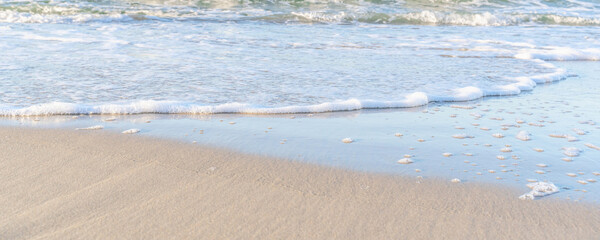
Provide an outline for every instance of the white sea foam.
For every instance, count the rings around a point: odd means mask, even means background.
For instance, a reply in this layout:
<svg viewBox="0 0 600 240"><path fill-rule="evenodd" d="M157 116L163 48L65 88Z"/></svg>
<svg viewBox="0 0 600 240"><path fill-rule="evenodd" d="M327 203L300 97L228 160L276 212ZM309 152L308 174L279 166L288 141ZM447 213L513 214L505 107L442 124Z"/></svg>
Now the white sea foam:
<svg viewBox="0 0 600 240"><path fill-rule="evenodd" d="M496 36L470 36L484 29L463 28L472 39L463 39L433 30L426 30L431 36L422 38L422 29L399 37L395 30L362 32L363 25L352 29L310 27L320 33L307 38L300 38L295 33L306 26L274 26L258 31L253 24L238 24L237 34L230 34L218 24L211 25L205 34L197 34L198 19L217 22L233 19L241 21L279 21L288 22L290 16L318 22L459 25L509 25L536 22L548 23L586 21L592 23L597 15L583 12L576 17L559 15L564 9L537 14L521 13L508 10L511 6L483 10L474 5L460 11L425 8L397 8L405 5L382 5L385 11L380 12L369 3L348 4L344 1L324 3L309 1L310 11L270 2L280 12L262 9L260 4L234 4L239 12L224 10L211 4L191 7L187 4L149 3L134 6L120 2L105 4L65 0L60 2L1 2L0 21L8 24L0 26L2 38L0 48L6 52L0 58L0 71L8 73L0 75L0 116L21 116L75 114L206 114L229 113L256 114L313 113L385 108L407 108L425 105L431 102L456 102L476 100L483 97L516 95L534 89L537 84L559 81L574 75L544 60L599 60L600 44L593 34L578 35L580 42L572 45L559 42ZM114 34L133 32L129 24L106 24L102 22L139 21L141 31L148 35ZM238 46L245 50L232 57L220 59L212 56L230 56L230 46ZM40 29L32 30L25 24L10 23L41 23ZM328 11L332 3L345 11ZM154 20L160 20L164 28L154 28ZM61 23L48 28L43 23ZM319 68L333 62L334 68ZM21 60L11 56L33 56ZM197 67L193 63L201 62L207 66ZM339 36L339 40L321 36ZM84 54L70 54L76 49ZM37 61L52 58L59 61ZM23 42L30 46L19 48ZM291 65L300 70L287 69ZM168 45L171 51L162 51ZM362 68L358 62L366 63Z"/></svg>
<svg viewBox="0 0 600 240"><path fill-rule="evenodd" d="M119 22L132 21L135 19L126 15L114 13L115 14L105 15L84 13L69 15L62 15L40 14L36 13L22 12L11 10L2 10L0 13L0 23L83 23L92 21L101 22Z"/></svg>
<svg viewBox="0 0 600 240"><path fill-rule="evenodd" d="M61 37L57 37L41 36L36 34L30 33L24 33L22 36L23 39L30 40L35 40L56 41L62 42L77 43L90 43L94 42L93 40L89 39L75 38Z"/></svg>
<svg viewBox="0 0 600 240"><path fill-rule="evenodd" d="M531 90L539 83L544 83L562 80L569 76L564 69L557 68L555 72L527 77L519 77L514 79L515 83L501 86L491 89L483 89L472 86L454 89L452 95L432 95L422 92L417 92L406 95L404 99L395 101L381 100L367 100L355 99L341 100L311 105L303 105L276 107L267 107L244 103L229 103L214 105L206 105L198 103L192 103L173 101L163 101L145 100L128 103L119 103L99 104L95 105L59 102L40 104L20 108L12 107L0 107L0 116L23 116L46 115L91 114L140 114L147 113L170 114L211 114L226 113L259 114L311 113L315 113L358 110L363 109L407 108L425 105L431 102L454 102L469 101L488 96L496 96L515 95L523 91Z"/></svg>
<svg viewBox="0 0 600 240"><path fill-rule="evenodd" d="M93 21L97 19L113 21L187 19L196 19L200 16L209 16L224 20L258 20L279 23L297 22L302 23L351 23L431 25L492 26L528 25L534 24L600 26L600 19L596 15L597 4L571 4L564 6L552 6L541 3L533 4L529 1L517 4L511 2L491 4L479 1L462 2L458 4L451 1L435 1L436 8L426 3L432 1L385 1L375 5L370 1L313 1L301 1L302 9L285 1L153 1L138 1L134 6L127 1L110 1L111 4L93 4L89 2L71 1L23 1L11 1L0 12L0 22L37 23L64 23Z"/></svg>
<svg viewBox="0 0 600 240"><path fill-rule="evenodd" d="M356 22L386 24L404 24L427 25L449 25L472 26L506 26L530 24L573 25L600 25L600 18L592 17L570 16L555 14L530 14L526 13L516 14L495 13L490 11L473 13L441 11L424 10L404 13L394 13L358 12L329 12L317 11L293 12L290 14L263 17L259 19L281 22L288 21L329 23L347 23Z"/></svg>
<svg viewBox="0 0 600 240"><path fill-rule="evenodd" d="M135 129L135 128L133 129L129 129L122 132L124 134L133 134L138 133L142 130L138 129Z"/></svg>
<svg viewBox="0 0 600 240"><path fill-rule="evenodd" d="M104 128L104 126L100 125L94 125L96 126L92 126L84 128L76 128L76 130L99 130Z"/></svg>
<svg viewBox="0 0 600 240"><path fill-rule="evenodd" d="M555 193L559 191L559 188L554 185L553 183L545 182L533 182L526 185L532 190L530 192L522 195L518 198L522 199L527 200L525 199L533 200L537 198L546 196Z"/></svg>
<svg viewBox="0 0 600 240"><path fill-rule="evenodd" d="M575 49L568 47L551 47L548 49L526 49L519 51L519 53L515 55L515 58L522 59L536 59L556 61L600 61L600 49L596 48L579 49Z"/></svg>
<svg viewBox="0 0 600 240"><path fill-rule="evenodd" d="M527 141L531 140L531 134L529 132L525 131L520 131L516 136L516 138L523 141Z"/></svg>
<svg viewBox="0 0 600 240"><path fill-rule="evenodd" d="M581 150L575 147L567 147L563 148L563 154L569 157L576 157L580 155Z"/></svg>
<svg viewBox="0 0 600 240"><path fill-rule="evenodd" d="M414 162L412 159L408 158L403 158L399 160L398 159L397 163L402 164L410 164Z"/></svg>
<svg viewBox="0 0 600 240"><path fill-rule="evenodd" d="M300 113L312 113L355 110L364 109L389 108L404 108L425 105L429 102L426 94L422 93L415 93L407 96L405 100L397 101L385 101L363 100L353 99L342 101L329 102L315 105L278 107L269 108L240 103L230 103L212 106L170 101L139 101L126 104L110 104L92 105L68 103L56 102L45 104L41 104L23 108L0 108L0 115L7 116L57 115L72 114L135 114L150 113L173 114L205 114L228 113L257 114Z"/></svg>

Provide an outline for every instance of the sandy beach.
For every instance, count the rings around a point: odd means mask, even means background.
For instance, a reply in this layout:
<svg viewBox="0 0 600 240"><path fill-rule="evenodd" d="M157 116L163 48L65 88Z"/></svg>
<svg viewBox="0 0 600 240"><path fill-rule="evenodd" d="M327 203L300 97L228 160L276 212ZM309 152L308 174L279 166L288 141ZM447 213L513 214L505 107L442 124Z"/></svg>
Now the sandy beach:
<svg viewBox="0 0 600 240"><path fill-rule="evenodd" d="M208 148L192 144L97 131L85 131L4 127L0 131L0 147L2 154L0 161L0 238L7 239L333 239L594 239L600 236L600 209L595 205L547 199L536 201L518 200L520 192L503 187L468 182L454 183L440 179L406 177L357 172Z"/></svg>
<svg viewBox="0 0 600 240"><path fill-rule="evenodd" d="M462 239L600 239L600 33L600 0L405 0L397 1L383 0L188 0L184 1L124 0L86 1L0 0L0 239Z"/></svg>

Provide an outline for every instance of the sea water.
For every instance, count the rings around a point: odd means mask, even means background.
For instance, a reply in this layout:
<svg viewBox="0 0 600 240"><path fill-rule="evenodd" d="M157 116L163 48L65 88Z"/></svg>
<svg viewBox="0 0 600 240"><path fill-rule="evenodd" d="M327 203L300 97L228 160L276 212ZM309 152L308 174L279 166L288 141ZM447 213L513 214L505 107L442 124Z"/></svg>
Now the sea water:
<svg viewBox="0 0 600 240"><path fill-rule="evenodd" d="M600 190L600 151L588 146L600 146L600 61L600 3L596 1L513 1L501 0L479 1L424 0L398 1L0 1L0 106L1 124L49 127L65 127L82 131L110 131L162 137L258 154L272 155L331 166L420 177L440 177L464 182L483 181L524 187L529 181L552 182L561 189L557 197L598 202ZM519 140L521 131L528 132L528 141ZM397 164L408 155L411 164Z"/></svg>
<svg viewBox="0 0 600 240"><path fill-rule="evenodd" d="M555 66L554 61L600 61L600 3L592 0L523 1L483 0L332 1L280 1L268 0L246 1L122 1L106 0L94 1L64 0L24 1L0 0L0 116L75 114L198 113L251 113L256 114L325 112L377 108L415 107L434 102L472 100L487 96L513 95L532 90L537 84L562 80L575 76L577 72Z"/></svg>

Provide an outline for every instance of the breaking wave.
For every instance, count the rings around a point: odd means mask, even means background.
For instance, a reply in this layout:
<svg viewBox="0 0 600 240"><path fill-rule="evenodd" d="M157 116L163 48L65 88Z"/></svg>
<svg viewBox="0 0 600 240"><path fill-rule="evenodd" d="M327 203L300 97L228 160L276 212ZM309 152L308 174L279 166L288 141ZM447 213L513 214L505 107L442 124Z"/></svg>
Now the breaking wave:
<svg viewBox="0 0 600 240"><path fill-rule="evenodd" d="M494 1L457 1L447 0L425 1L414 0L406 1L355 1L351 0L309 1L277 1L273 0L251 1L185 1L179 0L161 1L66 1L0 1L0 22L9 23L72 23L130 21L262 21L277 23L376 24L413 25L501 26L526 25L548 25L600 26L600 4L592 2L568 0L547 2L498 0Z"/></svg>

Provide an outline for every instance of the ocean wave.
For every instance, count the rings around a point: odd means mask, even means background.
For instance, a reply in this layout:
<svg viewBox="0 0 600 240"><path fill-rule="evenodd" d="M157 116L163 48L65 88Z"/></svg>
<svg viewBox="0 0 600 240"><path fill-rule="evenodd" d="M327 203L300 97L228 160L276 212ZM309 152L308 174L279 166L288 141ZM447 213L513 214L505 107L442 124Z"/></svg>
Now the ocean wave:
<svg viewBox="0 0 600 240"><path fill-rule="evenodd" d="M380 24L403 25L445 25L468 26L511 26L532 24L551 25L588 26L600 26L600 18L590 17L592 18L569 16L564 16L552 14L499 14L490 12L472 13L440 12L426 10L426 11L413 12L397 14L391 14L371 12L366 13L330 12L293 12L289 14L281 14L269 16L258 17L258 19L275 22L284 22L288 23L292 22L309 23L359 23Z"/></svg>
<svg viewBox="0 0 600 240"><path fill-rule="evenodd" d="M83 13L67 15L49 14L43 14L23 12L16 11L10 10L4 10L0 12L0 23L74 23L97 22L126 22L135 20L134 17L122 14L97 14Z"/></svg>
<svg viewBox="0 0 600 240"><path fill-rule="evenodd" d="M494 14L489 12L477 13L453 13L426 11L397 14L373 13L358 13L338 12L334 13L312 12L292 12L288 14L277 14L255 17L233 16L229 19L220 19L208 17L202 17L197 14L177 14L153 12L134 12L125 14L117 13L98 14L88 13L64 14L43 14L23 12L8 10L0 10L0 22L7 23L75 23L98 22L120 22L143 21L205 21L209 20L232 21L250 21L255 20L276 23L313 23L336 24L352 24L356 23L373 24L406 25L444 25L467 26L511 26L536 24L545 25L590 26L600 26L600 18L591 18L555 15L528 15L524 14L514 15Z"/></svg>
<svg viewBox="0 0 600 240"><path fill-rule="evenodd" d="M502 96L517 95L524 91L532 91L537 84L549 83L565 79L573 75L568 74L565 69L555 68L555 72L525 77L527 76L513 78L514 83L498 86L488 89L483 89L472 86L453 89L451 95L435 95L422 92L417 92L405 95L403 99L391 101L389 100L351 99L320 103L320 104L277 107L267 107L244 103L229 103L214 105L207 105L196 103L190 103L174 101L165 101L145 100L118 104L114 103L93 105L87 104L56 102L34 105L22 108L10 107L0 107L0 116L10 117L25 116L60 115L77 115L81 114L96 115L108 114L113 115L146 114L219 114L224 113L247 114L283 114L316 113L347 111L366 109L409 108L426 105L432 102L463 102L491 96ZM541 60L541 64L550 65Z"/></svg>
<svg viewBox="0 0 600 240"><path fill-rule="evenodd" d="M396 101L386 101L364 100L352 99L340 101L335 101L312 105L296 106L274 107L263 107L245 103L230 103L215 105L205 105L194 103L188 103L172 101L158 101L150 100L121 104L107 104L93 105L57 102L35 105L23 108L0 108L0 116L28 116L51 115L100 114L142 114L146 113L159 114L209 114L228 113L251 114L275 114L298 113L314 113L357 110L361 109L382 108L405 108L426 105L428 101L427 95L419 92L408 95L404 100Z"/></svg>
<svg viewBox="0 0 600 240"><path fill-rule="evenodd" d="M526 4L527 8L520 10L521 5L505 1L424 1L317 1L253 1L249 2L237 1L192 1L174 0L164 1L160 0L144 1L112 1L92 2L70 1L47 2L46 1L0 2L0 22L9 23L75 23L98 22L161 21L263 21L277 23L371 24L413 25L499 26L529 25L533 24L548 25L600 26L600 19L594 7L571 6L566 8L561 5L542 7L532 4Z"/></svg>
<svg viewBox="0 0 600 240"><path fill-rule="evenodd" d="M145 87L128 88L138 83L127 82L128 85L104 84L102 76L101 84L90 80L88 84L76 83L81 85L59 92L44 93L45 96L31 100L43 87L32 90L8 89L0 92L9 93L0 101L0 116L68 115L68 114L143 114L143 113L161 113L161 114L215 114L215 113L241 113L242 114L318 113L318 112L350 111L362 109L420 107L431 102L469 101L489 96L514 95L533 90L537 84L562 80L571 76L566 70L555 67L547 61L600 61L600 48L594 35L581 37L585 42L567 44L541 41L541 42L517 40L517 43L503 40L459 39L453 36L448 40L434 32L444 27L434 28L432 36L413 35L415 41L406 38L389 38L393 40L386 40L389 36L379 36L375 30L368 37L349 40L321 39L311 43L305 39L290 38L284 41L279 39L280 34L264 39L263 36L245 36L244 32L227 32L235 36L234 41L222 41L228 43L224 49L231 49L231 44L248 44L248 49L265 45L266 52L280 53L285 46L292 46L296 53L319 53L294 59L315 59L321 57L322 49L343 51L348 57L358 56L353 54L369 55L366 50L382 55L388 49L393 57L381 58L388 62L403 64L412 68L414 61L396 61L396 59L411 58L420 61L445 66L444 64L460 62L461 58L477 59L464 62L457 72L453 65L447 65L438 75L422 75L419 79L432 85L407 84L406 87L387 89L392 84L367 83L369 88L359 88L364 81L358 84L331 84L316 89L317 93L300 96L294 101L281 97L282 95L293 95L307 89L277 92L279 80L275 77L272 85L276 85L274 88L256 88L251 90L265 94L265 96L247 98L236 96L243 88L230 90L236 92L233 97L219 93L219 88L211 93L186 89L190 75L199 79L203 78L193 74L177 76L171 74L167 79L170 80L172 75L183 81L171 83L173 86L183 86L164 91L169 94L161 95L163 89L151 89L148 93L160 93L122 96L128 93L113 91L117 93L105 96L97 93L114 88L126 89L133 93ZM360 7L352 11L294 11L281 13L264 9L211 10L211 12L202 12L202 7L109 6L108 10L92 3L82 3L84 5L45 6L36 8L27 5L23 7L0 8L0 22L18 22L18 23L85 23L99 20L100 22L130 22L130 21L193 21L206 19L243 19L240 20L294 23L369 23L369 24L411 24L411 25L507 26L524 24L600 24L600 19L545 14L505 14L483 10L483 12L436 11L435 9L401 13L363 11ZM32 50L50 43L53 51L62 46L68 56L73 49L69 45L99 45L98 43L114 43L118 41L123 47L110 47L107 56L114 53L129 52L134 58L139 56L135 51L149 50L142 37L124 38L129 41L121 40L109 35L120 30L100 30L107 34L104 40L97 32L71 34L71 31L30 31L26 25L2 24L0 31L6 31L8 40L15 42L3 45L7 50L21 42L32 43ZM232 38L203 39L204 36L217 36L222 33L217 23L216 30L193 36L199 32L197 29L189 30L186 22L165 25L185 30L181 35L177 31L172 37L162 39L157 49L171 48L183 43L187 46L221 46L223 44L211 45L218 40L231 40ZM58 85L64 87L75 81L84 81L76 70L74 75L70 68L64 71L72 75L66 80L50 77L46 80L47 86ZM405 76L395 75L396 71L381 71L382 74L372 78L386 82L402 81ZM266 27L262 31L270 30L269 28L308 28L311 26L284 26L279 24L245 24L251 26L245 33L253 33L254 26ZM26 68L27 64L37 61L29 60L0 66L0 70ZM104 27L109 25L124 26L123 29L145 27L144 24L96 24ZM269 69L270 65L264 64L257 69L250 69L252 66L239 72L244 74ZM302 76L316 81L330 77L327 74L315 75L308 73ZM95 96L87 98L85 90L80 90L80 87L103 85L90 92ZM593 28L558 28L570 37L571 30L593 31ZM215 67L243 65L248 62L224 62L227 65L209 65ZM106 48L96 49L89 59L102 55ZM341 95L331 92L331 86L342 92L351 87L353 90ZM26 79L28 77L14 70L16 78L9 75L7 78ZM370 79L371 76L350 73L353 78ZM155 95L158 99L178 99L183 101L150 101ZM155 31L153 24L150 33L168 35L169 31ZM181 47L186 50L181 59L187 59L194 54L185 55L192 47ZM524 73L517 72L544 73L539 75L515 77ZM267 74L249 78L241 78L262 81ZM388 28L393 32L383 32L391 36L397 36L396 28ZM450 75L463 72L469 73L466 77L455 77ZM341 33L347 30L345 27L330 27ZM311 70L325 60L306 66ZM130 64L122 64L125 73L132 67ZM438 68L423 68L423 71L435 72ZM111 102L117 99L130 99L129 102ZM453 84L439 84L443 81L456 80ZM286 76L278 71L269 76ZM363 94L362 92L377 91L384 88L386 91ZM179 66L194 67L186 61ZM190 62L206 62L203 57ZM113 66L106 65L107 71L117 69ZM181 92L195 97L180 97ZM65 56L49 52L47 56ZM473 64L482 66L480 68L471 70ZM369 73L370 69L364 68L360 73ZM148 81L146 88L158 81ZM223 55L222 52L208 52L214 55ZM508 34L513 28L502 28ZM553 45L567 45L571 47L553 47ZM69 28L73 26L54 26L58 28ZM529 34L528 28L518 28ZM447 28L454 31L466 28ZM407 58L403 54L406 51L411 53ZM48 66L50 72L55 71L53 66ZM495 28L487 28L485 31L495 31ZM547 28L534 28L545 32ZM22 55L24 53L13 52L13 55ZM468 29L476 32L484 29ZM152 79L151 69L147 76ZM272 57L267 53L261 57ZM447 57L457 57L457 59L447 59ZM351 68L359 64L345 66ZM224 75L225 80L232 75ZM13 31L12 28L25 28ZM244 55L258 52L245 52ZM369 30L387 28L368 28ZM331 71L323 68L321 72ZM536 69L535 62L541 67ZM36 56L37 52L27 56ZM508 80L505 76L514 76ZM195 41L184 42L182 39ZM413 50L419 54L413 55ZM73 101L72 103L58 101Z"/></svg>
<svg viewBox="0 0 600 240"><path fill-rule="evenodd" d="M550 1L528 0L254 0L250 1L228 0L119 0L125 2L131 2L154 5L188 5L199 6L207 8L228 8L226 9L251 7L249 6L266 8L271 7L300 7L321 8L328 8L346 6L366 6L389 7L396 7L401 6L415 8L432 8L455 9L470 9L493 8L524 8L528 7L549 8L593 8L598 6L598 3L592 0L554 0Z"/></svg>

